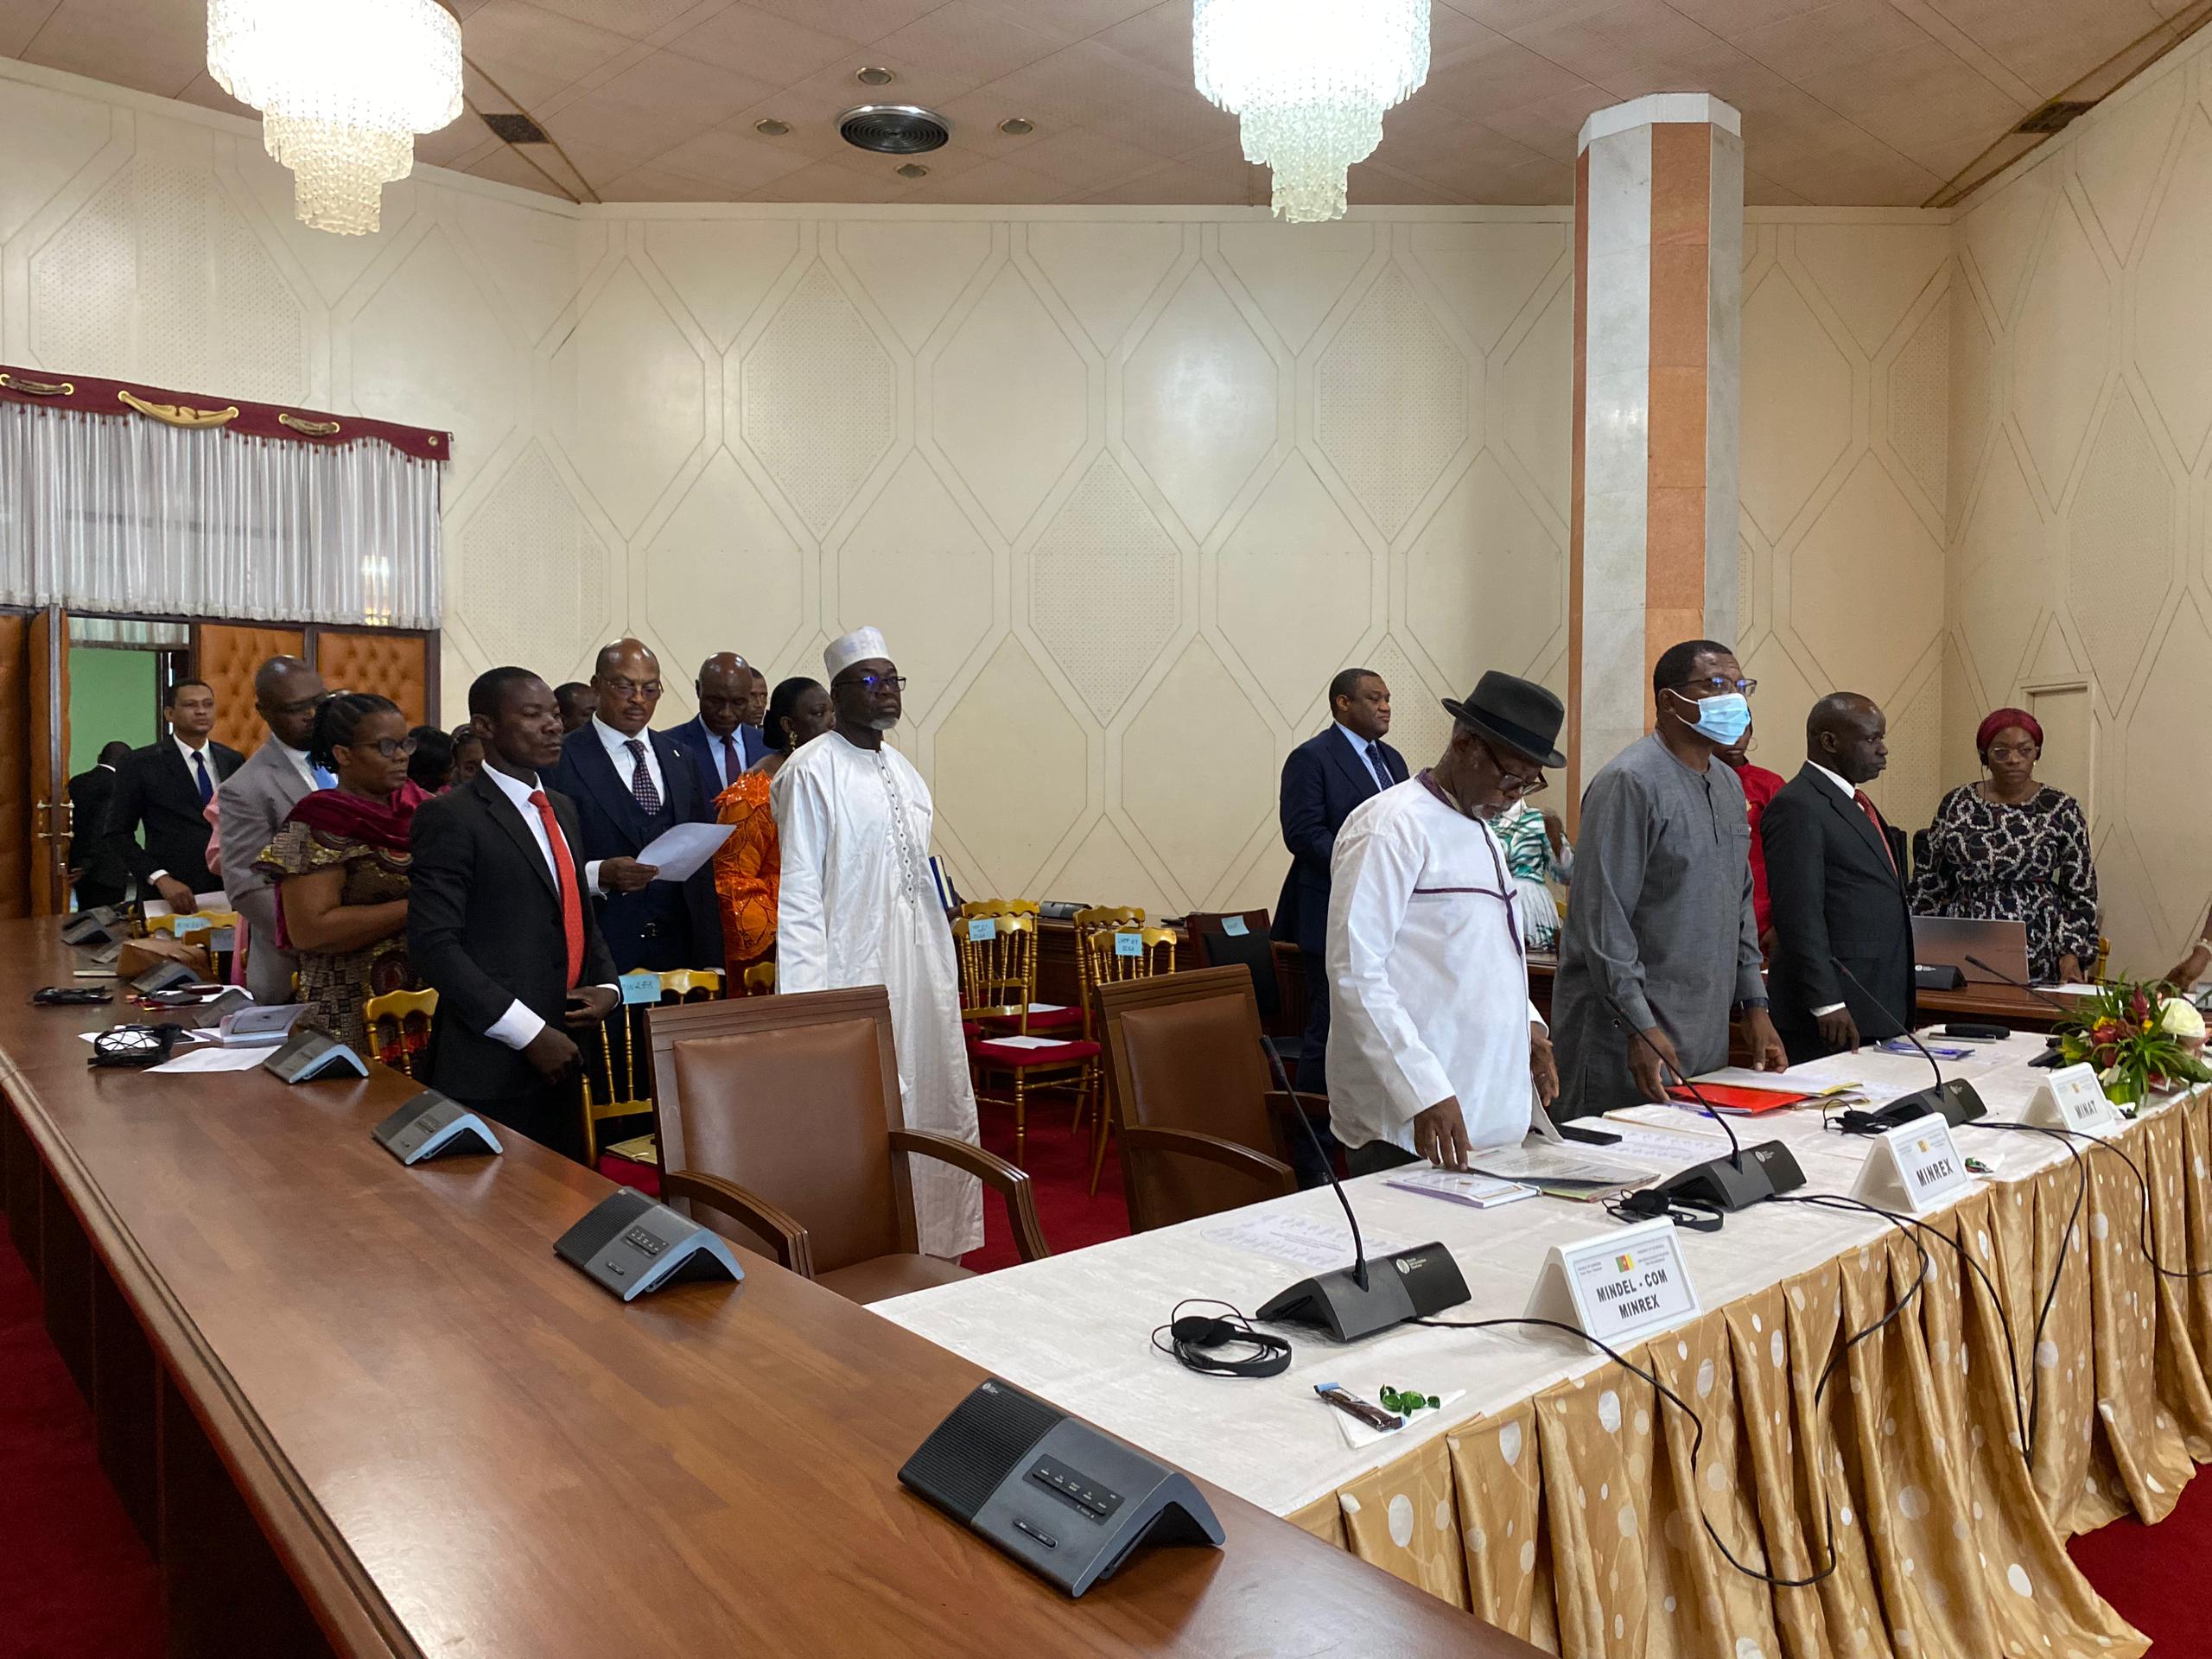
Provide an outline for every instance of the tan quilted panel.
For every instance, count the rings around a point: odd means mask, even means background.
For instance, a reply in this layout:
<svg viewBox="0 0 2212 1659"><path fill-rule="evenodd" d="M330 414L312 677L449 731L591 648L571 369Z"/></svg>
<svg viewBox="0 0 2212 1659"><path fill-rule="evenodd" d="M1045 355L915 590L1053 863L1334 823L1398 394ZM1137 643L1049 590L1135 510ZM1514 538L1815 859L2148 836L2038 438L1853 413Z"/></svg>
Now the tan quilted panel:
<svg viewBox="0 0 2212 1659"><path fill-rule="evenodd" d="M0 917L16 918L31 914L29 883L34 828L31 811L30 744L35 723L29 704L29 617L0 614Z"/></svg>
<svg viewBox="0 0 2212 1659"><path fill-rule="evenodd" d="M210 683L216 698L217 717L213 739L248 755L258 746L266 732L254 707L253 677L261 664L276 655L304 656L306 639L302 629L203 623L195 629L195 666L197 677Z"/></svg>
<svg viewBox="0 0 2212 1659"><path fill-rule="evenodd" d="M423 635L382 631L319 628L316 632L316 665L327 686L333 690L346 690L374 692L391 698L403 710L410 726L423 723L427 718L426 642Z"/></svg>

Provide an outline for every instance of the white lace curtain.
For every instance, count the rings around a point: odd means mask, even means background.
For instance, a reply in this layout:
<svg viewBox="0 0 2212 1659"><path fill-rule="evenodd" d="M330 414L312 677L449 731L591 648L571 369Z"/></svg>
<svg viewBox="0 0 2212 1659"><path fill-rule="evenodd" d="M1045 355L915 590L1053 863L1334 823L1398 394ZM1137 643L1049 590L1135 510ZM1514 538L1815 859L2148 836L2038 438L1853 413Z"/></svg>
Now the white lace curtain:
<svg viewBox="0 0 2212 1659"><path fill-rule="evenodd" d="M186 429L149 418L110 416L0 401L0 603L79 610L431 628L441 625L440 463L412 458L380 442L334 447L243 435L222 429Z"/></svg>

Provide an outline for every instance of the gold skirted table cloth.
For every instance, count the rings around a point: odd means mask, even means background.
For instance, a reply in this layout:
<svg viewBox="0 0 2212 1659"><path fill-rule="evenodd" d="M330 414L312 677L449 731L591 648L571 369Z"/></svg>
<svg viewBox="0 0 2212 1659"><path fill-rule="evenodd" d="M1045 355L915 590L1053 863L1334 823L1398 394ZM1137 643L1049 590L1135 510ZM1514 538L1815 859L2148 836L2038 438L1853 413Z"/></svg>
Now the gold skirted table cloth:
<svg viewBox="0 0 2212 1659"><path fill-rule="evenodd" d="M1826 1655L2082 1659L2143 1653L2146 1645L2073 1567L2064 1541L2123 1515L2159 1521L2212 1446L2212 1215L2206 1211L2212 1094L2154 1103L2102 1147L1973 1125L1956 1131L1961 1151L1996 1166L1964 1199L1908 1229L1851 1209L1768 1204L1680 1241L1706 1312L1624 1353L1689 1408L1578 1340L1526 1326L1480 1332L1408 1327L1349 1348L1297 1331L1292 1370L1265 1381L1199 1377L1151 1349L1150 1334L1183 1298L1218 1298L1246 1311L1313 1268L1265 1252L1281 1236L1343 1222L1328 1192L1306 1193L880 1304L878 1311L1508 1630L1574 1659L1809 1659ZM1441 1317L1467 1322L1520 1315L1547 1249L1613 1227L1600 1208L1541 1198L1478 1211L1393 1189L1379 1176L1351 1184L1371 1255L1435 1238L1453 1251L1472 1299ZM1824 1132L1819 1113L1803 1109L1738 1124L1745 1139L1785 1141L1808 1174L1807 1195L1848 1193L1872 1143ZM1354 1447L1312 1389L1332 1380L1371 1396L1382 1384L1462 1396L1369 1447ZM2042 1041L2016 1037L1944 1070L1975 1080L1996 1119L2018 1118L2045 1073L2025 1067ZM1823 1064L1883 1100L1925 1084L1925 1063L1871 1052Z"/></svg>

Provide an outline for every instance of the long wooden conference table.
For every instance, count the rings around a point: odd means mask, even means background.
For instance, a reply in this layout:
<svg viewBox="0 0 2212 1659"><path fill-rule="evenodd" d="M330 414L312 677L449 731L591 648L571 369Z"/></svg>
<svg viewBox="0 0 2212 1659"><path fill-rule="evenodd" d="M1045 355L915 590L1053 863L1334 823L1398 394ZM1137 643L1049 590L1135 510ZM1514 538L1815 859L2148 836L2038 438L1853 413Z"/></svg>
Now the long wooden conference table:
<svg viewBox="0 0 2212 1659"><path fill-rule="evenodd" d="M554 1257L551 1242L613 1189L608 1181L511 1134L504 1154L403 1168L369 1140L369 1128L415 1091L398 1074L288 1088L262 1071L199 1077L88 1069L81 1033L130 1016L127 1007L32 1007L34 988L72 982L73 957L49 922L0 922L0 1141L9 1234L41 1285L49 1332L94 1409L101 1462L164 1572L171 1654L181 1656L718 1655L1526 1654L1525 1645L1215 1486L1205 1489L1228 1534L1225 1549L1157 1548L1072 1603L897 1485L899 1465L987 1373L951 1352L742 1249L743 1285L684 1285L625 1307ZM0 1502L35 1508L42 1495L17 1489Z"/></svg>

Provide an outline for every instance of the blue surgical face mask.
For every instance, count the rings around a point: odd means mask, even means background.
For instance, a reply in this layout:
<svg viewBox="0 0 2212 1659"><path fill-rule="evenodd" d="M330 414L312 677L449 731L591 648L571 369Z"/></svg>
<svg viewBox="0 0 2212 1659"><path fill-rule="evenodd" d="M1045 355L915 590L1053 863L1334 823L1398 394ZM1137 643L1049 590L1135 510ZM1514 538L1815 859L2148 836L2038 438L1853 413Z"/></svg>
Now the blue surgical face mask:
<svg viewBox="0 0 2212 1659"><path fill-rule="evenodd" d="M1675 696L1696 711L1697 719L1684 721L1694 732L1723 747L1733 746L1751 728L1751 715L1747 698L1743 694L1732 692L1701 699L1691 699L1674 691Z"/></svg>

